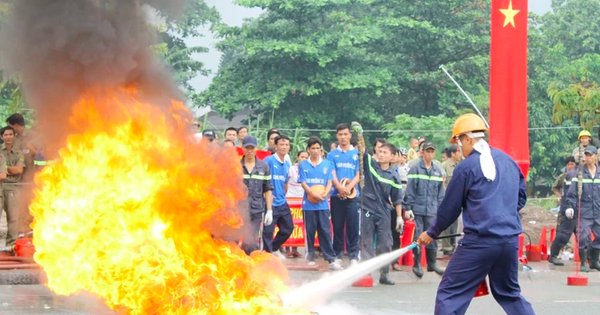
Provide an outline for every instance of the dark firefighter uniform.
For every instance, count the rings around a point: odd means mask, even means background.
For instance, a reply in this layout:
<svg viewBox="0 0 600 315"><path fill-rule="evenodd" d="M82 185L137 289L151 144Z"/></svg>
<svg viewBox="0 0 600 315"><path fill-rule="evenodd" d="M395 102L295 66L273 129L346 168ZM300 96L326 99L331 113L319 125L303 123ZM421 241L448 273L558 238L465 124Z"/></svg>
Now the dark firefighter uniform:
<svg viewBox="0 0 600 315"><path fill-rule="evenodd" d="M571 220L566 217L565 212L567 208L567 199L566 195L572 183L572 179L577 177L577 168L576 168L563 175L559 180L562 178L562 182L560 206L559 216L560 216L558 229L557 230L556 237L551 246L551 256L549 262L558 266L562 266L565 264L558 259L558 255L561 249L569 242L571 235L577 231L577 220Z"/></svg>
<svg viewBox="0 0 600 315"><path fill-rule="evenodd" d="M596 167L595 174L591 174L587 165L583 165L582 181L581 208L579 208L578 186L579 180L577 176L574 176L571 181L571 185L567 193L567 207L574 210L573 218L569 221L578 221L580 212L580 224L579 251L581 262L581 271L587 271L587 265L587 250L591 248L591 267L600 270L600 266L598 262L600 254L600 167ZM595 237L594 243L591 240L591 232Z"/></svg>
<svg viewBox="0 0 600 315"><path fill-rule="evenodd" d="M257 158L255 166L250 174L245 166L244 159L242 156L241 163L243 170L243 179L248 191L248 207L250 216L251 232L252 239L248 241L244 241L243 247L247 254L253 251L259 249L258 241L260 225L261 225L266 208L266 202L264 197L264 193L273 190L269 166L263 161Z"/></svg>
<svg viewBox="0 0 600 315"><path fill-rule="evenodd" d="M494 297L508 315L523 315L534 314L531 304L520 295L520 287L518 283L518 235L522 233L521 219L518 212L526 203L526 187L523 175L515 161L505 153L496 149L491 149L491 155L494 161L497 175L493 181L489 180L484 176L480 163L480 152L473 150L469 156L457 166L440 207L435 221L426 233L434 240L457 219L462 211L464 224L464 238L460 240L457 249L446 270L439 286L436 302L435 314L465 314L468 307L477 289L487 275L489 275L491 290Z"/></svg>
<svg viewBox="0 0 600 315"><path fill-rule="evenodd" d="M443 174L441 168L433 163L430 169L428 170L422 157L418 163L412 167L408 174L408 181L404 198L404 207L406 211L413 211L415 218L416 227L413 241L416 241L420 234L429 228L437 213L438 206L444 197L443 178ZM435 271L439 274L444 273L436 266L437 248L437 243L435 242L426 246L427 267L428 271ZM413 272L419 277L423 276L420 266L421 256L420 245L413 250L414 262Z"/></svg>
<svg viewBox="0 0 600 315"><path fill-rule="evenodd" d="M367 260L381 254L391 252L393 243L391 227L391 213L396 211L390 203L390 198L395 208L402 203L402 191L401 180L398 174L392 166L385 170L381 168L378 162L374 161L369 154L364 154L364 165L368 166L365 171L363 192L361 196L361 202L362 206L361 215L361 236L360 241L361 259ZM389 266L385 265L381 269L380 283L393 284L387 277L389 270Z"/></svg>

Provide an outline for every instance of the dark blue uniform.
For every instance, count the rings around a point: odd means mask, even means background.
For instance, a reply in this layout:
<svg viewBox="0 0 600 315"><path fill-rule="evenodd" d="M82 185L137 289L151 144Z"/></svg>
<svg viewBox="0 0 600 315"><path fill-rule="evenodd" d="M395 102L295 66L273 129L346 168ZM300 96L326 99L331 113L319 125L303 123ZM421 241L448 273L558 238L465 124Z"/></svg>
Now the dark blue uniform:
<svg viewBox="0 0 600 315"><path fill-rule="evenodd" d="M396 206L402 204L402 191L401 180L397 172L391 167L385 170L381 168L378 162L372 160L370 155L364 154L365 176L365 184L363 188L363 193L361 197L362 208L361 215L361 236L360 241L361 259L367 260L381 254L386 253L391 251L393 243L390 225L391 213L396 211L392 206ZM380 269L382 276L386 276L389 272L389 266L385 265ZM376 252L374 251L375 235L377 235L376 242Z"/></svg>
<svg viewBox="0 0 600 315"><path fill-rule="evenodd" d="M514 160L502 151L493 148L491 152L496 168L496 177L494 181L488 181L483 175L479 159L481 154L475 150L461 163L457 166L445 196L438 210L436 219L427 232L430 237L436 238L456 220L463 210L464 231L465 235L460 243L444 274L439 287L436 301L435 314L465 314L471 300L482 281L489 275L492 295L508 314L523 315L534 314L531 304L521 296L518 281L518 236L522 231L520 216L518 212L526 203L526 186L522 173Z"/></svg>
<svg viewBox="0 0 600 315"><path fill-rule="evenodd" d="M577 220L572 219L568 219L565 214L565 210L568 208L566 200L567 200L567 194L572 183L572 179L577 177L577 167L566 174L564 179L562 195L560 205L560 209L559 214L560 218L559 225L557 230L556 237L552 244L551 249L551 255L556 258L561 248L565 246L569 241L573 233L576 233L577 224Z"/></svg>
<svg viewBox="0 0 600 315"><path fill-rule="evenodd" d="M247 254L259 249L258 240L258 236L264 213L266 212L266 202L264 197L264 193L273 190L269 166L265 162L257 159L251 174L245 166L244 158L242 158L241 163L243 170L243 177L244 183L247 188L248 195L247 199L248 203L248 208L250 216L250 222L251 239L243 241L242 247Z"/></svg>
<svg viewBox="0 0 600 315"><path fill-rule="evenodd" d="M566 203L567 208L573 208L575 211L574 217L571 221L578 221L579 210L581 214L579 249L582 250L593 248L594 249L600 249L600 167L596 167L596 172L593 177L586 165L583 165L583 171L582 176L583 182L582 186L581 209L579 207L578 186L579 180L576 174L571 180L571 185L567 193ZM593 233L596 238L592 244L590 233Z"/></svg>

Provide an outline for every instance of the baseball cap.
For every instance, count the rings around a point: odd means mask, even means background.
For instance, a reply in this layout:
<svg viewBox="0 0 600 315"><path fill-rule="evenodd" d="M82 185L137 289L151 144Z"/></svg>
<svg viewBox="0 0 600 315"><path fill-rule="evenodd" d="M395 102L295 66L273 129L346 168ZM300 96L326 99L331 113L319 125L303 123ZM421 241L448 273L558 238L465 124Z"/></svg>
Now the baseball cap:
<svg viewBox="0 0 600 315"><path fill-rule="evenodd" d="M423 144L422 148L423 150L427 150L427 149L431 148L435 150L435 146L433 142L429 141L425 141Z"/></svg>
<svg viewBox="0 0 600 315"><path fill-rule="evenodd" d="M584 151L584 154L588 154L593 155L598 153L597 147L589 145L591 146L586 147Z"/></svg>
<svg viewBox="0 0 600 315"><path fill-rule="evenodd" d="M251 146L256 147L257 147L257 141L256 137L249 135L245 137L244 138L242 142L242 146L245 147Z"/></svg>
<svg viewBox="0 0 600 315"><path fill-rule="evenodd" d="M202 136L207 138L211 140L215 140L216 138L216 134L214 130L205 130L202 132Z"/></svg>

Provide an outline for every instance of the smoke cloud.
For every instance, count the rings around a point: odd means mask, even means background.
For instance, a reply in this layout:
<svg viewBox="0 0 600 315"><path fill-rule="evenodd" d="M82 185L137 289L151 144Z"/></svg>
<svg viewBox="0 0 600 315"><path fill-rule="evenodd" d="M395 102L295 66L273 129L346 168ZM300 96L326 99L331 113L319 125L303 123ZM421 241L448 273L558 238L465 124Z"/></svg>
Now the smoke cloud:
<svg viewBox="0 0 600 315"><path fill-rule="evenodd" d="M49 141L62 143L69 131L66 123L73 105L85 93L100 93L107 89L137 87L143 100L150 99L152 103L167 108L172 99L183 99L183 95L173 83L168 72L157 60L150 50L151 36L141 5L148 4L172 17L182 10L185 0L172 1L150 0L140 2L131 0L19 0L14 5L12 17L0 38L4 48L3 68L9 73L21 73L22 85L28 104L37 111L39 126Z"/></svg>

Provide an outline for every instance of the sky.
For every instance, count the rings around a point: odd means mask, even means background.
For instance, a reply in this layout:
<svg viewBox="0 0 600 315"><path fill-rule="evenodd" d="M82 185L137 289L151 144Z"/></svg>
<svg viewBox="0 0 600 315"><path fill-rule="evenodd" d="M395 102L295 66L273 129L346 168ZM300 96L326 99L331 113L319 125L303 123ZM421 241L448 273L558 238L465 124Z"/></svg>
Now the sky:
<svg viewBox="0 0 600 315"><path fill-rule="evenodd" d="M251 18L260 15L261 9L252 8L252 9L239 6L233 4L233 0L205 0L208 5L215 6L219 11L224 22L229 25L236 26L240 26L245 18ZM195 54L194 58L205 63L206 67L211 70L213 74L217 72L221 54L214 48L215 39L213 39L207 28L203 33L207 35L204 37L196 38L192 38L187 41L188 46L201 46L209 48L209 53ZM539 14L543 14L551 10L551 0L529 0L529 10ZM210 84L212 80L212 75L208 76L198 76L191 81L191 85L199 92L207 88Z"/></svg>

